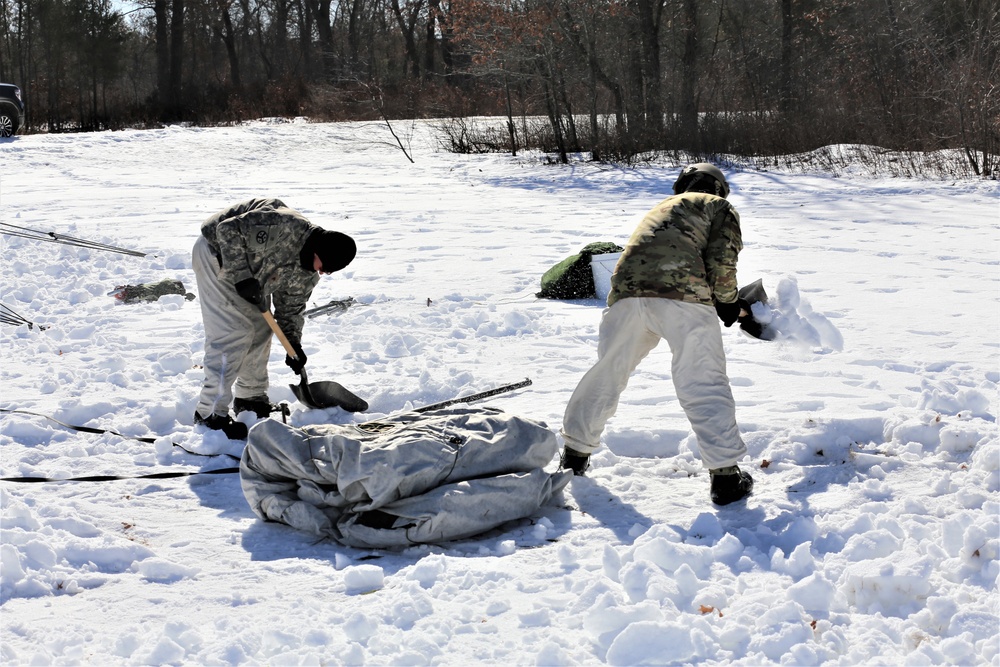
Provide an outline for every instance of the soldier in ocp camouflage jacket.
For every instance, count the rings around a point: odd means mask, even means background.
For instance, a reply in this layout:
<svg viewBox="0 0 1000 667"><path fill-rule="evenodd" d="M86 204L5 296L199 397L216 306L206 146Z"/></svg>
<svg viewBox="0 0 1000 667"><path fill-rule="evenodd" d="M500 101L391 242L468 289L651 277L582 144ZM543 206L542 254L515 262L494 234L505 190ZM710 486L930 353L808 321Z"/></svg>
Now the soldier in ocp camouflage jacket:
<svg viewBox="0 0 1000 667"><path fill-rule="evenodd" d="M341 270L353 260L357 246L349 236L315 226L299 212L272 198L258 198L237 204L206 219L193 249L193 265L199 290L205 330L205 377L194 421L225 432L231 437L246 437L246 427L228 415L231 401L237 413L249 409L264 417L269 413L267 361L269 357L272 332L261 313L274 307L274 318L296 352L295 358L286 355L286 364L299 373L307 360L301 346L305 306L321 275Z"/></svg>
<svg viewBox="0 0 1000 667"><path fill-rule="evenodd" d="M664 338L672 352L671 372L677 396L697 438L701 457L712 476L711 495L714 502L724 505L749 495L753 479L736 465L746 452L735 418L735 404L727 375L721 332L716 316L728 327L738 320L736 265L742 242L739 216L727 198L730 189L722 172L711 164L699 163L685 168L674 185L675 195L662 201L645 216L628 241L612 275L608 304L601 322L597 364L585 374L567 404L562 431L565 443L562 464L581 476L588 467L590 455L597 449L605 426L616 410L619 398L637 364Z"/></svg>
<svg viewBox="0 0 1000 667"><path fill-rule="evenodd" d="M649 297L666 298L712 306L718 303L731 303L737 300L736 266L738 254L743 247L738 213L729 202L719 196L689 191L666 199L651 210L632 234L612 277L608 305L626 297Z"/></svg>

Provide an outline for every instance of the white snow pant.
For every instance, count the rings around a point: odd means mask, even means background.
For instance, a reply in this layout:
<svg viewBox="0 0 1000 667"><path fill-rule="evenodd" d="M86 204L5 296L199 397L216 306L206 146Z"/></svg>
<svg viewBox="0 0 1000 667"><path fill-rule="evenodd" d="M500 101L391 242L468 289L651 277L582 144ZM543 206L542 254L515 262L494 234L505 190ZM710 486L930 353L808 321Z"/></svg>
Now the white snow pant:
<svg viewBox="0 0 1000 667"><path fill-rule="evenodd" d="M227 415L234 395L242 399L266 395L269 386L267 368L271 344L271 329L257 308L238 295L233 286L219 279L220 262L204 237L199 235L192 252L192 264L196 279L205 332L204 366L205 376L196 412L205 418L213 414Z"/></svg>
<svg viewBox="0 0 1000 667"><path fill-rule="evenodd" d="M686 415L697 438L703 464L710 469L733 466L746 454L746 447L740 435L735 417L735 403L728 378L720 325L713 307L670 299L642 297L620 299L604 312L599 332L598 361L584 376L572 395L565 411L562 433L567 447L587 455L596 450L607 421L614 415L621 395L633 370L662 339L666 339L672 354L672 377L679 402Z"/></svg>

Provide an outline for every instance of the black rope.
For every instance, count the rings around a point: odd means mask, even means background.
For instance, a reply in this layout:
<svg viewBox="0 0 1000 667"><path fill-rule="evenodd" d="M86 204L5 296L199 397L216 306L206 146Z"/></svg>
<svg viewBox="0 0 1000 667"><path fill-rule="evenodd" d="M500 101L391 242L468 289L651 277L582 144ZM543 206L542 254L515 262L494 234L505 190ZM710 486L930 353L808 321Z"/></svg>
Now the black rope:
<svg viewBox="0 0 1000 667"><path fill-rule="evenodd" d="M46 232L18 226L7 223L0 223L0 233L10 236L25 238L98 250L108 251L128 255L143 257L147 256L147 253L96 242L53 232Z"/></svg>
<svg viewBox="0 0 1000 667"><path fill-rule="evenodd" d="M76 482L98 482L129 479L163 479L190 476L204 474L216 474L239 473L239 467L202 471L164 472L132 476L101 475L65 478L54 478L30 476L0 478L4 482L13 482L36 483L69 481ZM0 408L0 412L29 415L43 418L75 431L97 434L110 434L127 439L145 443L155 443L157 438L126 435L111 429L106 429L69 424L48 415L19 409ZM240 461L240 457L228 453L216 454L205 454L191 451L179 443L170 443L174 446L191 455L207 457L224 456Z"/></svg>
<svg viewBox="0 0 1000 667"><path fill-rule="evenodd" d="M44 418L67 428L77 431L96 434L109 434L128 439L146 443L155 443L156 438L148 437L131 436L109 429L91 427L69 424L48 415L43 414L20 409L16 409L0 408L0 412L29 415Z"/></svg>
<svg viewBox="0 0 1000 667"><path fill-rule="evenodd" d="M29 415L43 418L75 431L97 434L109 434L127 439L145 443L155 443L158 438L137 436L130 436L111 429L107 429L70 424L59 420L51 416L43 414L20 409L16 409L0 408L0 412ZM192 451L178 443L171 443L174 447L178 447L187 453L197 456L219 456L215 454L204 454ZM282 407L283 420L286 415L284 410L287 406L283 402ZM238 459L239 458L229 454L221 454L223 455Z"/></svg>

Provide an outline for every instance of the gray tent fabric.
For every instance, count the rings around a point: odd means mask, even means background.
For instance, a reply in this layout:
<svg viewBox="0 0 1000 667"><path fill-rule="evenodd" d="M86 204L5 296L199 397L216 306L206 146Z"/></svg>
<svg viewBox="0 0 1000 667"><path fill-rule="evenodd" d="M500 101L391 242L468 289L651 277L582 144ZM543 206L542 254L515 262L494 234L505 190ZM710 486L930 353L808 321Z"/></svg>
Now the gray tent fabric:
<svg viewBox="0 0 1000 667"><path fill-rule="evenodd" d="M536 512L567 485L573 474L564 470L550 474L542 469L553 460L558 448L554 434L542 423L511 415L494 408L453 407L361 424L306 426L298 429L270 419L258 423L250 431L240 466L242 490L252 510L264 520L278 521L307 532L330 537L346 545L367 548L390 548L467 538Z"/></svg>

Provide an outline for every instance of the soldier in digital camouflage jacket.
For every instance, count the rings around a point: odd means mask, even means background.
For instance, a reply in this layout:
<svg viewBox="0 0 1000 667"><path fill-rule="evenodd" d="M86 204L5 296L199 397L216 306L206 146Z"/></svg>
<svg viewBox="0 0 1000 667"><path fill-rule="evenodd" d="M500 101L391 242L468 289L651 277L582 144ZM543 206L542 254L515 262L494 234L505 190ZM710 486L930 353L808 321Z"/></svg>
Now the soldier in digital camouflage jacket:
<svg viewBox="0 0 1000 667"><path fill-rule="evenodd" d="M712 165L702 163L684 168L674 187L675 195L663 200L644 217L627 243L611 278L611 288L600 328L597 364L581 379L566 408L562 432L565 443L562 465L582 475L589 466L589 456L597 449L607 421L615 414L620 396L637 364L664 338L672 352L671 373L677 396L697 438L701 458L712 474L712 500L722 505L748 495L753 480L735 464L747 453L735 420L735 403L729 383L718 317L728 328L738 319L736 264L742 244L739 215L727 198L729 190L724 174Z"/></svg>
<svg viewBox="0 0 1000 667"><path fill-rule="evenodd" d="M251 410L263 417L270 412L267 368L272 332L261 313L273 304L275 320L295 350L296 358L286 357L286 363L298 373L307 361L301 346L305 306L321 275L345 268L354 258L357 246L349 236L315 226L299 212L272 198L258 198L237 204L210 217L201 225L201 233L193 249L193 260L205 328L205 376L194 422L227 431L230 437L244 435L246 429L229 417L229 405L235 400L236 411Z"/></svg>

